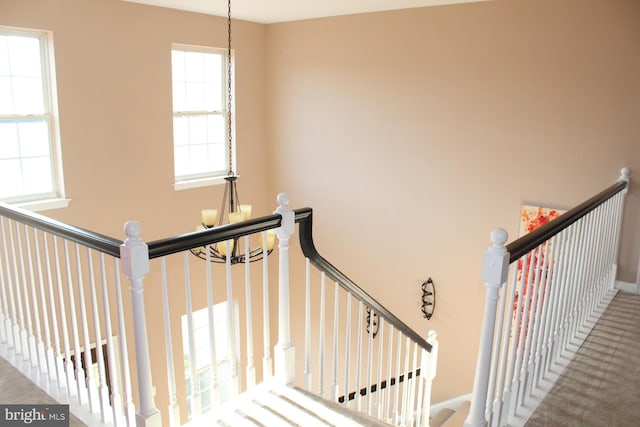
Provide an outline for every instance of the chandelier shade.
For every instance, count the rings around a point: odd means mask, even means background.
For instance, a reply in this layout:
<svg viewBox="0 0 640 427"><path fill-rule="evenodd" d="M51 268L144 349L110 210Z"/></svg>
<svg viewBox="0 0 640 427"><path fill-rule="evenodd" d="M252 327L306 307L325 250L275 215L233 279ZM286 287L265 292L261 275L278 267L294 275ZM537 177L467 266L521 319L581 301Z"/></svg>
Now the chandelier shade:
<svg viewBox="0 0 640 427"><path fill-rule="evenodd" d="M272 229L259 234L259 245L253 249L248 246L250 239L246 235L244 239L244 249L240 241L240 237L218 242L206 246L191 249L192 254L204 260L219 263L224 263L228 261L233 264L257 261L272 252L275 242L275 233ZM220 209L207 208L201 211L201 225L196 229L203 230L221 226L226 223L233 224L247 221L251 219L252 205L240 204L237 189L237 175L225 176L225 188Z"/></svg>

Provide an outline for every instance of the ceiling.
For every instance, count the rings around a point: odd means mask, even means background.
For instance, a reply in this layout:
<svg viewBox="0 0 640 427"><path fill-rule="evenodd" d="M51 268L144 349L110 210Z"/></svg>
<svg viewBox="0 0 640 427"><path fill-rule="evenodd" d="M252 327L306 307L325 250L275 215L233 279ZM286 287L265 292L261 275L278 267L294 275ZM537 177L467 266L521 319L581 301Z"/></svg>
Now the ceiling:
<svg viewBox="0 0 640 427"><path fill-rule="evenodd" d="M314 1L306 0L233 0L231 6L232 18L261 23L273 23L342 15L431 6L449 4L466 3L491 0L318 0ZM227 16L227 1L221 0L124 0L138 3L221 16Z"/></svg>

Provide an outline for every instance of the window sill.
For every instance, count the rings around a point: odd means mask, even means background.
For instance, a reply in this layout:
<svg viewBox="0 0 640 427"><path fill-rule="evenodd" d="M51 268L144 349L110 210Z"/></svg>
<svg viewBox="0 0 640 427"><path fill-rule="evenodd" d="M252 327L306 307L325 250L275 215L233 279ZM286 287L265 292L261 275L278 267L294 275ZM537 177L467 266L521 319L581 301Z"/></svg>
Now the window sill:
<svg viewBox="0 0 640 427"><path fill-rule="evenodd" d="M173 185L175 191L187 190L188 189L224 184L226 182L225 177L212 177L208 178L189 180L177 182L176 181Z"/></svg>
<svg viewBox="0 0 640 427"><path fill-rule="evenodd" d="M54 209L66 208L70 203L72 199L64 198L59 198L55 199L49 199L37 201L20 203L16 203L15 205L21 208L34 212L49 210Z"/></svg>

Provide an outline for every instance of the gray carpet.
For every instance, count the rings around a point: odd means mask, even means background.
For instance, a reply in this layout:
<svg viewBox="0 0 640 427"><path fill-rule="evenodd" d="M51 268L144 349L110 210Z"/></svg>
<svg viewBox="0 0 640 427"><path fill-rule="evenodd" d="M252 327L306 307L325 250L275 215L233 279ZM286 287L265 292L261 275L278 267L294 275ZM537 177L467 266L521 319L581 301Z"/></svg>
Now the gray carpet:
<svg viewBox="0 0 640 427"><path fill-rule="evenodd" d="M58 404L53 398L37 386L35 385L13 366L0 356L0 404ZM71 415L69 421L69 427L81 427L86 425L79 420L75 416Z"/></svg>
<svg viewBox="0 0 640 427"><path fill-rule="evenodd" d="M599 427L608 426L623 427L640 425L640 296L618 292L575 356L549 393L527 422L526 427L552 426Z"/></svg>
<svg viewBox="0 0 640 427"><path fill-rule="evenodd" d="M610 304L572 361L526 424L526 427L553 426L564 427L599 427L608 426L623 427L640 426L640 338L640 296L619 292ZM13 403L56 404L53 398L33 384L10 364L0 357L0 403ZM75 417L71 417L70 426L86 426Z"/></svg>

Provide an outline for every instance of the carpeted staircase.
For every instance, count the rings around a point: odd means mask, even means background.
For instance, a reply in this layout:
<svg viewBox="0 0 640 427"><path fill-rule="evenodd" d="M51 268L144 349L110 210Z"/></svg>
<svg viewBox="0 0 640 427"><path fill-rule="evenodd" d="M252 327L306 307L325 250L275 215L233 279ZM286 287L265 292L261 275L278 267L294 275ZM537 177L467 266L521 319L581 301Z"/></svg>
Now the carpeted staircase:
<svg viewBox="0 0 640 427"><path fill-rule="evenodd" d="M470 402L466 400L461 407L456 410L449 408L444 408L437 412L430 420L430 427L462 427L466 418L467 418L470 406Z"/></svg>
<svg viewBox="0 0 640 427"><path fill-rule="evenodd" d="M327 401L313 394L296 387L284 386L272 382L261 384L210 412L190 422L186 426L190 427L209 426L213 425L227 427L299 426L320 427L334 426L339 427L387 427L391 425L361 413L349 410L341 405Z"/></svg>
<svg viewBox="0 0 640 427"><path fill-rule="evenodd" d="M187 424L188 427L209 426L233 427L286 426L325 427L329 426L346 427L387 427L391 425L363 414L348 409L341 405L326 401L315 395L295 387L280 386L272 383L265 383L244 394L233 404L224 405L212 415L202 417ZM57 403L54 399L24 376L21 372L4 359L0 358L0 403L25 403L52 404ZM430 427L462 427L469 411L469 402L465 402L457 411L449 408L441 409L430 421ZM86 426L77 418L71 415L70 426Z"/></svg>

